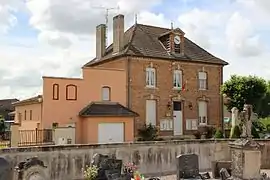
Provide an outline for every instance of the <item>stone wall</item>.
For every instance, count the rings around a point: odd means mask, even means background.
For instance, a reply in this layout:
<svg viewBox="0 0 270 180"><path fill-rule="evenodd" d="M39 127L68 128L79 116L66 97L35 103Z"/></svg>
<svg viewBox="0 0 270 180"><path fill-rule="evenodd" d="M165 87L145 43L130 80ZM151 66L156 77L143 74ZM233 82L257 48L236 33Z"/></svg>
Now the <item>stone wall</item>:
<svg viewBox="0 0 270 180"><path fill-rule="evenodd" d="M170 174L175 173L176 167L175 161L177 155L187 153L195 153L199 155L199 167L201 171L211 170L211 161L218 160L230 160L230 156L228 144L229 140L191 140L187 141L178 141L156 142L147 142L128 144L92 145L74 145L54 146L40 147L22 148L0 149L0 157L3 157L10 161L13 168L20 162L28 158L36 156L47 166L47 170L51 180L67 180L82 179L82 168L89 164L92 159L92 157L95 153L110 154L115 154L117 158L122 159L124 163L127 162L134 162L138 165L141 172L145 174L153 174L159 176L165 174ZM261 143L266 144L262 152L262 168L270 168L270 156L266 155L270 153L270 141L264 140L259 140Z"/></svg>

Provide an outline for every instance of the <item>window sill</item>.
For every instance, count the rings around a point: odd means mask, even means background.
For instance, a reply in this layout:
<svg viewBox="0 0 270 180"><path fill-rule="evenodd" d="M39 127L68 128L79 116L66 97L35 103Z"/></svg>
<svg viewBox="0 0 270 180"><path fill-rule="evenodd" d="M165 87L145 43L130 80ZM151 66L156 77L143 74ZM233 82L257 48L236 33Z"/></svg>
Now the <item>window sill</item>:
<svg viewBox="0 0 270 180"><path fill-rule="evenodd" d="M151 86L145 86L145 89L153 89L154 90L159 88L152 86Z"/></svg>
<svg viewBox="0 0 270 180"><path fill-rule="evenodd" d="M208 89L200 89L200 88L197 90L202 91L206 91Z"/></svg>
<svg viewBox="0 0 270 180"><path fill-rule="evenodd" d="M182 87L173 87L172 89L176 91L182 91Z"/></svg>
<svg viewBox="0 0 270 180"><path fill-rule="evenodd" d="M160 131L165 132L174 131L171 129L160 129Z"/></svg>
<svg viewBox="0 0 270 180"><path fill-rule="evenodd" d="M206 126L208 124L206 123L199 123L199 126Z"/></svg>

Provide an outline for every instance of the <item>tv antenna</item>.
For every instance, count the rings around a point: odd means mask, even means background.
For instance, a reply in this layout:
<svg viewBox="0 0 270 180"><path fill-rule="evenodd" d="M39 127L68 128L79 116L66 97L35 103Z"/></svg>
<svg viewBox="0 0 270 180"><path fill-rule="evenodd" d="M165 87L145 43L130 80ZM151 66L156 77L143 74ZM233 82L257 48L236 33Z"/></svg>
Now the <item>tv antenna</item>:
<svg viewBox="0 0 270 180"><path fill-rule="evenodd" d="M118 13L120 8L119 6L115 7L107 8L109 7L99 6L90 6L93 8L97 9L101 9L106 10L105 17L105 23L106 31L105 38L106 42L105 43L105 47L109 46L108 45L108 25L109 19L108 21L109 16L109 12L113 10L117 10Z"/></svg>

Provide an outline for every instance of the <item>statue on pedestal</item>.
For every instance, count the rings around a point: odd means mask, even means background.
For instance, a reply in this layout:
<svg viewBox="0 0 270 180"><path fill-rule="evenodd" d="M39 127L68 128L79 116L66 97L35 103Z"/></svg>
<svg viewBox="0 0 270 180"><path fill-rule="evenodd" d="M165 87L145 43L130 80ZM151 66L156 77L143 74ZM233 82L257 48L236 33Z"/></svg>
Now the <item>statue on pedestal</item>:
<svg viewBox="0 0 270 180"><path fill-rule="evenodd" d="M241 137L244 138L252 138L251 127L252 129L252 123L251 116L253 112L252 111L252 105L245 104L242 112L240 112L239 116L240 120L242 123L242 132Z"/></svg>

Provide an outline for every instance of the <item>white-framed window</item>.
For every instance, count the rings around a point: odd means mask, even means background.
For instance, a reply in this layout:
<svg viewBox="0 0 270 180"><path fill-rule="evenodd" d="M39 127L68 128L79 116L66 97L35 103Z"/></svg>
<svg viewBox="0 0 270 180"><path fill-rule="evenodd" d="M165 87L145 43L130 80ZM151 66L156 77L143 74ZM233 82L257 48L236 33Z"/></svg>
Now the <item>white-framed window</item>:
<svg viewBox="0 0 270 180"><path fill-rule="evenodd" d="M174 70L173 75L173 85L175 89L181 89L182 87L182 71L180 70Z"/></svg>
<svg viewBox="0 0 270 180"><path fill-rule="evenodd" d="M199 101L198 104L199 116L198 121L199 119L199 124L202 125L207 125L207 119L208 121L207 116L207 102L205 101Z"/></svg>
<svg viewBox="0 0 270 180"><path fill-rule="evenodd" d="M102 88L102 100L105 101L110 101L110 95L111 91L110 87L106 86L105 86L103 87Z"/></svg>
<svg viewBox="0 0 270 180"><path fill-rule="evenodd" d="M196 119L186 119L186 130L197 130L198 126L198 120Z"/></svg>
<svg viewBox="0 0 270 180"><path fill-rule="evenodd" d="M199 83L198 81L199 86L199 90L206 90L207 88L207 73L205 72L199 72L198 75L198 79Z"/></svg>
<svg viewBox="0 0 270 180"><path fill-rule="evenodd" d="M150 87L151 88L156 87L156 72L155 68L146 68L146 87Z"/></svg>

